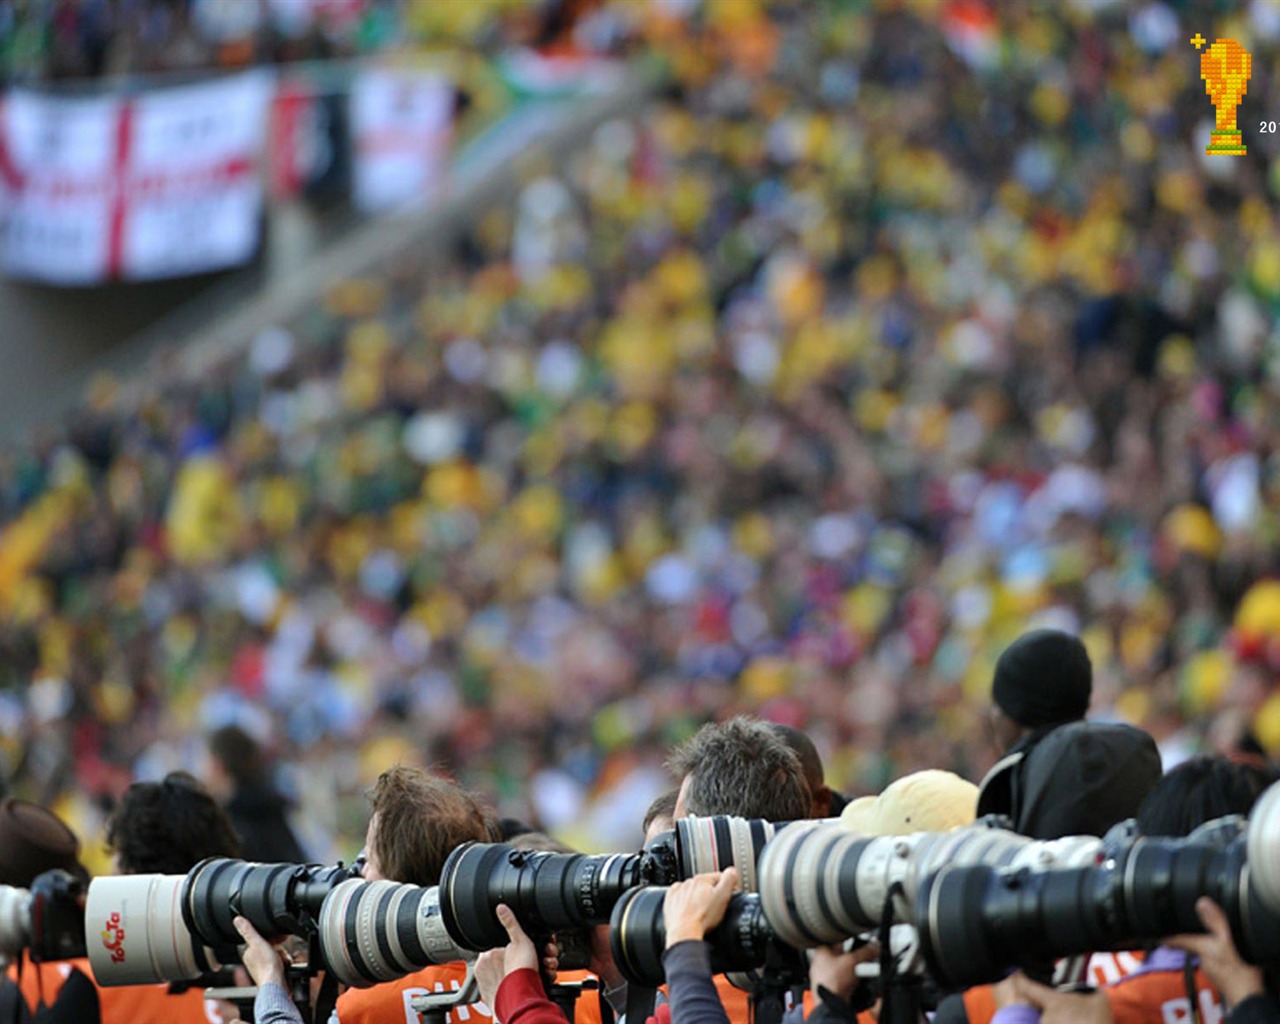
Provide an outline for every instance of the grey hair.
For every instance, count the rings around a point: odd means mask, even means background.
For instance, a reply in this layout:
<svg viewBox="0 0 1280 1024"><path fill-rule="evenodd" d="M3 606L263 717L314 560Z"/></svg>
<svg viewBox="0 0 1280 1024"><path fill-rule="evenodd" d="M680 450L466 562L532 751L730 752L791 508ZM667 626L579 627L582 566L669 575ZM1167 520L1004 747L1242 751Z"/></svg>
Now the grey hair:
<svg viewBox="0 0 1280 1024"><path fill-rule="evenodd" d="M809 817L812 804L812 795L798 757L779 737L770 724L745 716L741 716L720 724L707 724L671 754L667 766L674 777L689 780L686 804L688 812L695 815L733 815L777 821L799 820Z"/></svg>

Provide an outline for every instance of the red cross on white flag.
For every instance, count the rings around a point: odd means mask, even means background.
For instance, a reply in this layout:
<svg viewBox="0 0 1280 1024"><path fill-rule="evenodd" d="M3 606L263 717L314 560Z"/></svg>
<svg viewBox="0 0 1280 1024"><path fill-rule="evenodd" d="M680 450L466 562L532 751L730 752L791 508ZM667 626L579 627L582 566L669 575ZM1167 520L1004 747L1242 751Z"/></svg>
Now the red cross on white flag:
<svg viewBox="0 0 1280 1024"><path fill-rule="evenodd" d="M259 168L272 82L267 74L251 73L216 81L124 97L62 97L14 91L0 109L0 186L6 194L2 256L6 273L63 284L86 285L113 279L147 279L208 271L246 262L257 246L263 193Z"/></svg>

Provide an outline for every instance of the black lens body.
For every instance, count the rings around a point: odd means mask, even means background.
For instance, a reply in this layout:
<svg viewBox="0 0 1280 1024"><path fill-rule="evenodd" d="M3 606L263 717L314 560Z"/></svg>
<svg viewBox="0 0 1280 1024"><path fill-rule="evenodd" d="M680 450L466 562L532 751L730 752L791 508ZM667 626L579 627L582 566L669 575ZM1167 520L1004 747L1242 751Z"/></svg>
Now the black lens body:
<svg viewBox="0 0 1280 1024"><path fill-rule="evenodd" d="M260 934L270 937L288 934L305 936L312 932L325 897L336 885L350 877L349 868L280 864L259 864L225 858L211 858L197 865L186 877L181 898L183 917L189 931L220 955L218 959L236 959L230 952L243 941L233 924L235 916L245 916Z"/></svg>
<svg viewBox="0 0 1280 1024"><path fill-rule="evenodd" d="M480 951L507 945L508 937L495 912L499 903L509 906L527 932L542 937L608 922L611 910L624 892L643 881L643 854L596 856L518 850L507 844L471 844L454 850L445 863L440 884L441 912L448 932L463 948Z"/></svg>
<svg viewBox="0 0 1280 1024"><path fill-rule="evenodd" d="M663 906L666 887L645 887L628 891L614 908L610 931L611 952L616 965L624 977L633 984L655 987L664 983L665 973L662 961L666 940ZM736 893L731 898L723 919L705 938L711 948L712 973L748 972L765 965L771 952L786 956L765 919L759 895L754 893Z"/></svg>
<svg viewBox="0 0 1280 1024"><path fill-rule="evenodd" d="M622 894L638 886L668 885L699 873L738 867L746 890L755 888L756 865L767 841L784 825L726 816L681 819L673 830L657 835L639 854L587 855L518 850L507 844L471 844L454 850L445 863L440 882L441 914L450 935L461 947L479 952L507 944L507 934L494 913L499 902L509 906L527 932L537 937L556 936L561 946L561 965L574 961L575 929L589 948L588 928L607 922Z"/></svg>
<svg viewBox="0 0 1280 1024"><path fill-rule="evenodd" d="M78 879L64 871L55 869L41 874L33 880L30 890L31 940L29 950L33 962L73 959L86 956L85 927L85 916L81 900L84 890Z"/></svg>
<svg viewBox="0 0 1280 1024"><path fill-rule="evenodd" d="M922 951L931 973L945 986L953 989L1001 979L1008 968L1097 951L1139 948L1168 935L1204 931L1194 907L1198 897L1209 896L1226 911L1240 955L1254 964L1280 962L1280 931L1248 883L1245 840L1242 834L1222 845L1222 832L1181 839L1138 838L1099 865L1037 872L1025 868L1012 872L984 866L945 867L924 881L916 908Z"/></svg>

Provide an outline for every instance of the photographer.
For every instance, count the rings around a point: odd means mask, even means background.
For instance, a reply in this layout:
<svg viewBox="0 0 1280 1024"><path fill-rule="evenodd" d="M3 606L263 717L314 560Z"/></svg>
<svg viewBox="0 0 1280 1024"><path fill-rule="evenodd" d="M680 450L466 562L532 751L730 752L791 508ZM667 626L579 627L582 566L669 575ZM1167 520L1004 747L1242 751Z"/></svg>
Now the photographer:
<svg viewBox="0 0 1280 1024"><path fill-rule="evenodd" d="M778 736L772 725L742 715L725 723L705 725L689 740L673 752L667 767L680 782L674 817L678 819L688 816L732 815L781 822L807 819L813 808L813 796L798 757ZM727 1017L736 1024L744 1024L753 1017L749 994L733 986L722 974L712 979ZM657 1019L664 1024L671 1010L666 1006L658 1006Z"/></svg>
<svg viewBox="0 0 1280 1024"><path fill-rule="evenodd" d="M524 931L512 911L504 904L500 904L494 909L510 940L507 946L486 951L476 960L475 975L484 1003L493 1008L495 1019L505 1024L566 1024L567 1018L557 1005L547 997L539 971L539 959L535 944ZM544 960L542 966L549 971L555 970L554 960Z"/></svg>
<svg viewBox="0 0 1280 1024"><path fill-rule="evenodd" d="M1023 635L1000 655L993 675L991 721L994 744L1004 754L981 782L976 815L1008 815L1014 831L1034 839L1051 839L1071 835L1102 835L1117 822L1129 818L1160 777L1162 767L1155 741L1145 732L1124 724L1084 721L1092 694L1092 671L1087 652L1078 637L1055 630L1036 630Z"/></svg>
<svg viewBox="0 0 1280 1024"><path fill-rule="evenodd" d="M978 796L976 815L1003 814L1012 818L1014 831L1039 841L1078 835L1104 836L1111 827L1134 816L1161 779L1160 755L1154 741L1146 732L1126 725L1078 721L1027 734L1019 743L1025 743L989 773ZM988 1024L997 1010L997 994L991 985L981 985L944 999L939 1005L934 1024ZM1104 969L1115 976L1137 961L1106 954L1086 962L1071 962L1065 968L1071 981L1093 980L1099 983ZM1020 641L1002 655L999 665L1005 665L1008 654L1019 649ZM1031 648L1046 656L1053 645L1045 650ZM993 785L1003 771L1007 777ZM1028 666L1015 662L1021 671Z"/></svg>
<svg viewBox="0 0 1280 1024"><path fill-rule="evenodd" d="M671 1020L677 1024L728 1024L728 1018L712 978L710 962L710 948L704 940L707 933L720 923L739 881L737 869L730 868L726 871L698 875L670 886L664 897L663 909L666 937L663 959L668 988L668 1007Z"/></svg>
<svg viewBox="0 0 1280 1024"><path fill-rule="evenodd" d="M741 716L723 724L708 724L672 755L668 767L680 783L674 809L675 819L691 815L732 815L777 821L806 819L814 803L797 755L784 744L769 724ZM722 975L712 978L709 964L690 963L688 981L697 974L709 990L717 992L718 1012L737 1024L751 1019L750 996L730 984ZM535 992L528 984L514 980L505 994L504 1006L517 1015L534 1019L546 1011L545 996ZM664 1003L656 1012L658 1022L670 1021L671 1007ZM676 899L694 901L693 889ZM517 999L517 993L532 1000L529 1006ZM493 957L485 966L493 974ZM735 871L728 876L736 886ZM725 909L720 905L717 922ZM655 819L663 809L656 808Z"/></svg>
<svg viewBox="0 0 1280 1024"><path fill-rule="evenodd" d="M380 774L371 795L372 812L366 837L367 859L363 876L369 880L386 879L425 887L437 885L446 859L456 847L468 842L490 842L495 838L490 816L470 794L454 783L412 766L398 765ZM349 989L338 998L334 1016L339 1024L375 1024L416 1019L411 1004L414 997L459 989L466 978L467 966L463 961L428 967L400 979L365 989ZM449 1024L482 1024L490 1019L488 1008L480 1003L454 1008L449 1014Z"/></svg>
<svg viewBox="0 0 1280 1024"><path fill-rule="evenodd" d="M809 817L816 819L838 818L850 800L842 794L831 789L825 782L825 770L820 756L811 738L799 729L781 724L773 724L772 728L781 740L797 755L812 796L812 805Z"/></svg>
<svg viewBox="0 0 1280 1024"><path fill-rule="evenodd" d="M646 845L657 836L674 828L674 816L678 793L678 789L672 789L655 798L646 811L642 825Z"/></svg>
<svg viewBox="0 0 1280 1024"><path fill-rule="evenodd" d="M238 857L241 850L230 820L205 788L192 775L175 771L159 782L135 783L129 788L107 826L107 843L113 849L117 874L161 873L171 875L185 874L205 857ZM201 988L175 984L98 988L102 1024L203 1024L220 1020L216 1007L204 999Z"/></svg>
<svg viewBox="0 0 1280 1024"><path fill-rule="evenodd" d="M556 984L571 986L591 980L598 984L598 989L581 988L574 1005L575 1024L600 1024L603 1016L602 1002L608 1002L615 1014L621 1016L626 1010L627 984L613 960L609 942L609 924L602 924L592 928L587 938L590 944L590 958L587 968L557 972L561 951L556 938L548 943L544 961L549 979ZM542 832L530 830L512 837L510 845L517 850L541 851L563 854L573 854L579 852ZM495 1005L488 997L482 1001L491 1008Z"/></svg>
<svg viewBox="0 0 1280 1024"><path fill-rule="evenodd" d="M26 950L9 968L5 983L0 989L0 1024L9 1024L32 1017L38 1021L93 1021L99 1017L98 998L87 959L34 964ZM29 889L37 876L51 869L62 869L85 883L88 874L79 862L79 842L75 834L51 811L26 801L9 798L0 803L0 884Z"/></svg>
<svg viewBox="0 0 1280 1024"><path fill-rule="evenodd" d="M172 773L159 783L137 783L130 787L107 826L107 843L114 851L118 874L149 873L183 874L207 856L237 856L238 844L230 823L208 792L190 774ZM54 1024L203 1024L222 1020L215 1005L204 1000L201 990L183 985L147 985L113 988L96 986L86 960L62 964L43 964L32 974L40 988L27 999L37 1020ZM73 870L75 839L56 818L31 805L14 802L6 805L0 840L16 860L13 878L25 872L20 863L34 851L53 848L56 857L41 862L42 867L63 866ZM25 978L20 980L25 993L29 985Z"/></svg>

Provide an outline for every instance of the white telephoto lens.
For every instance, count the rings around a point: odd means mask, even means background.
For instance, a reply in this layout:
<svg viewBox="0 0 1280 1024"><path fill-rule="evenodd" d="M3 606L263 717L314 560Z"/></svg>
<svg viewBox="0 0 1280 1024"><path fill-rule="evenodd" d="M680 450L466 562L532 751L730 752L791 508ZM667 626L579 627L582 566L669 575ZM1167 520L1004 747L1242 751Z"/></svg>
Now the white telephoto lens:
<svg viewBox="0 0 1280 1024"><path fill-rule="evenodd" d="M206 970L219 968L210 950L198 948L182 917L180 901L185 875L142 874L94 879L90 884L86 909L86 941L88 955L97 983L109 987L195 979Z"/></svg>
<svg viewBox="0 0 1280 1024"><path fill-rule="evenodd" d="M1247 835L1247 859L1251 884L1266 907L1274 914L1280 915L1280 783L1274 783L1261 796L1250 813Z"/></svg>

